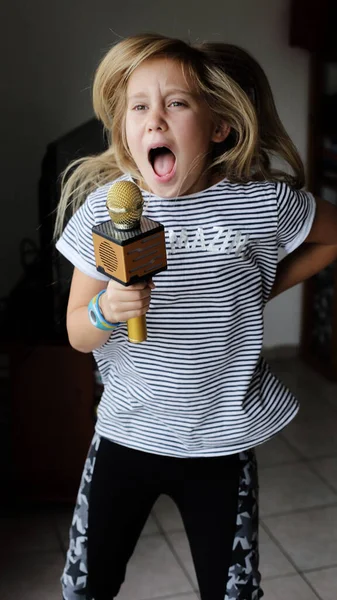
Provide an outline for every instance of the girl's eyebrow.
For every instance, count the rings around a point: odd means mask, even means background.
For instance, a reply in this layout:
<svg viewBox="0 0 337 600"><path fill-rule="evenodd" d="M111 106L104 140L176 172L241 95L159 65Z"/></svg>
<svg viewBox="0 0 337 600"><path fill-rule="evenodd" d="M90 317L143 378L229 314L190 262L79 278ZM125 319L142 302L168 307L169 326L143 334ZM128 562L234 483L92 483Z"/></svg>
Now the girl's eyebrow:
<svg viewBox="0 0 337 600"><path fill-rule="evenodd" d="M166 93L169 94L176 94L174 93L189 95L189 96L193 96L195 95L192 91L188 89L176 88L167 88Z"/></svg>
<svg viewBox="0 0 337 600"><path fill-rule="evenodd" d="M176 94L182 94L187 95L193 97L195 97L196 94L193 92L185 89L175 88L167 88L169 89L165 90L165 95ZM147 97L147 93L145 92L138 92L129 96L128 97L129 100L134 100Z"/></svg>

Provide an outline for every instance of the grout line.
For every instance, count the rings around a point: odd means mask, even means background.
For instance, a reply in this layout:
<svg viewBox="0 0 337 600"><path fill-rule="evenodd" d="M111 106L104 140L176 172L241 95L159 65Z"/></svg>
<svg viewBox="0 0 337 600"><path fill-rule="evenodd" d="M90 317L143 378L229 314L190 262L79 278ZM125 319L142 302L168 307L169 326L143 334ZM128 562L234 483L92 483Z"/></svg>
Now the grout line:
<svg viewBox="0 0 337 600"><path fill-rule="evenodd" d="M296 564L291 557L283 547L276 537L274 535L269 528L264 522L260 520L259 524L260 526L267 534L272 540L277 547L292 566L295 570L297 574L300 574L300 571Z"/></svg>
<svg viewBox="0 0 337 600"><path fill-rule="evenodd" d="M270 469L272 468L276 469L279 467L286 466L290 466L299 463L304 463L305 461L304 459L295 457L294 459L290 459L288 460L275 463L268 464L264 464L260 465L260 461L258 457L257 458L259 472L262 470L266 469Z"/></svg>
<svg viewBox="0 0 337 600"><path fill-rule="evenodd" d="M301 578L307 585L312 591L319 600L324 600L318 595L317 591L313 587L311 583L307 581L303 575L303 573L296 564L295 562L285 549L283 547L277 539L272 533L268 526L260 521L260 525L270 537L274 543L285 557L295 570L297 575L301 577ZM263 581L262 583L262 590L263 588ZM293 577L296 574L292 574Z"/></svg>
<svg viewBox="0 0 337 600"><path fill-rule="evenodd" d="M141 599L144 600L173 600L178 597L180 598L180 597L184 598L186 595L186 598L192 594L193 594L197 593L193 590L192 592L178 592L172 596L172 594L163 596L151 596L151 598Z"/></svg>
<svg viewBox="0 0 337 600"><path fill-rule="evenodd" d="M337 457L337 453L335 452L327 453L327 454L308 456L305 455L288 441L289 440L284 440L286 441L288 445L290 450L295 453L299 456L299 460L305 461L306 462L314 460L321 460L329 458L333 458Z"/></svg>
<svg viewBox="0 0 337 600"><path fill-rule="evenodd" d="M198 589L195 588L195 585L189 573L176 551L169 537L170 533L183 533L186 535L184 530L173 532L167 533L162 526L157 516L153 513L153 517L161 534L165 540L171 551L174 557L181 568L183 572L191 586L193 592L198 592Z"/></svg>
<svg viewBox="0 0 337 600"><path fill-rule="evenodd" d="M303 459L305 458L303 454L295 447L291 444L285 436L281 433L280 436L282 440L291 452L295 454L299 459Z"/></svg>
<svg viewBox="0 0 337 600"><path fill-rule="evenodd" d="M275 513L266 515L261 514L261 521L264 521L266 519L285 517L295 514L299 514L309 512L320 509L331 508L337 508L337 500L330 503L317 505L313 506L294 509L288 511Z"/></svg>
<svg viewBox="0 0 337 600"><path fill-rule="evenodd" d="M185 533L185 531L183 528L177 529L170 529L169 531L167 530L162 529L157 532L146 534L142 534L142 537L150 537L156 535L161 535L165 537L165 535L168 535L180 533Z"/></svg>
<svg viewBox="0 0 337 600"><path fill-rule="evenodd" d="M319 460L324 460L333 458L337 458L337 453L333 453L329 454L323 454L323 455L307 457L303 459L306 462L314 461Z"/></svg>
<svg viewBox="0 0 337 600"><path fill-rule="evenodd" d="M283 460L279 462L273 463L268 464L268 463L260 465L260 460L258 456L257 457L259 472L261 469L272 468L277 468L281 466L287 466L293 465L297 463L304 463L304 464L315 461L322 460L332 459L337 458L337 454L329 454L325 455L314 457L295 456L293 459ZM293 452L293 448L289 448L292 450Z"/></svg>
<svg viewBox="0 0 337 600"><path fill-rule="evenodd" d="M151 597L152 598L146 599L141 599L144 600L174 600L178 597L182 597L182 598L190 596L191 594L195 594L196 593L193 589L193 591L187 592L183 592L177 593L172 596L172 594L168 595Z"/></svg>
<svg viewBox="0 0 337 600"><path fill-rule="evenodd" d="M315 594L319 600L323 600L325 599L321 597L318 592L313 586L310 581L306 578L304 573L302 571L301 576L303 580L304 580L308 587L312 588L311 589Z"/></svg>
<svg viewBox="0 0 337 600"><path fill-rule="evenodd" d="M335 563L330 565L313 568L307 569L303 569L302 572L305 576L305 574L309 574L313 572L322 571L326 570L333 569L337 568L337 563Z"/></svg>
<svg viewBox="0 0 337 600"><path fill-rule="evenodd" d="M165 533L162 532L162 530L157 531L157 532L141 534L140 538L144 538L146 539L156 537L163 537L166 539ZM169 534L174 533L181 533L184 531L182 530L176 530L168 532Z"/></svg>
<svg viewBox="0 0 337 600"><path fill-rule="evenodd" d="M301 460L305 460L309 458L305 456L302 451L301 451L297 448L285 437L283 437L284 442L288 445L289 449L298 456Z"/></svg>
<svg viewBox="0 0 337 600"><path fill-rule="evenodd" d="M313 465L313 461L308 461L307 465L310 470L337 496L337 489L333 487L333 486L329 481L329 480L324 477L317 468ZM313 459L316 460L318 459Z"/></svg>
<svg viewBox="0 0 337 600"><path fill-rule="evenodd" d="M259 472L269 469L269 470L273 469L274 470L279 468L280 467L293 466L297 464L302 464L306 462L304 459L297 459L290 462L288 461L280 463L275 464L258 466L259 470Z"/></svg>
<svg viewBox="0 0 337 600"><path fill-rule="evenodd" d="M300 571L296 572L292 571L293 572L284 573L276 575L268 576L264 576L262 570L261 572L262 590L263 588L263 582L266 581L273 581L277 579L284 579L294 576L302 575Z"/></svg>

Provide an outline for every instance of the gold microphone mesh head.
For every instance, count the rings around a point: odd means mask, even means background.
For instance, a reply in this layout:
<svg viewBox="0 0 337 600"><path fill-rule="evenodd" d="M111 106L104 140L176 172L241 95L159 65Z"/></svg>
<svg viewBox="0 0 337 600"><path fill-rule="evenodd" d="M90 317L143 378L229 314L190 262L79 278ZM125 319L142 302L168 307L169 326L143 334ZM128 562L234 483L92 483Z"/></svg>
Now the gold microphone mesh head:
<svg viewBox="0 0 337 600"><path fill-rule="evenodd" d="M139 227L143 209L143 198L139 187L134 183L130 181L120 181L113 184L110 188L108 192L106 205L111 219L117 229L125 229L123 230L133 229Z"/></svg>

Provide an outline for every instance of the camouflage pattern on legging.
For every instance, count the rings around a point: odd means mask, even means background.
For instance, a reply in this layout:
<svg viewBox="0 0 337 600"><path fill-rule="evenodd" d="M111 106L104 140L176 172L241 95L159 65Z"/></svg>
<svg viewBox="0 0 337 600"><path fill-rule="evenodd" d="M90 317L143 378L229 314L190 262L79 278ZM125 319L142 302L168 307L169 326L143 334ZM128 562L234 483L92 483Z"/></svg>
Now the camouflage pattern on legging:
<svg viewBox="0 0 337 600"><path fill-rule="evenodd" d="M258 542L258 483L256 458L253 450L240 453L240 459L242 463L239 486L237 525L233 548L233 557L232 564L229 570L226 593L224 600L259 600L263 595L260 585ZM95 464L95 459L100 441L99 436L94 435L85 464L75 507L70 533L70 542L64 571L61 579L63 591L64 600L95 600L87 593L87 537L89 498L90 486Z"/></svg>

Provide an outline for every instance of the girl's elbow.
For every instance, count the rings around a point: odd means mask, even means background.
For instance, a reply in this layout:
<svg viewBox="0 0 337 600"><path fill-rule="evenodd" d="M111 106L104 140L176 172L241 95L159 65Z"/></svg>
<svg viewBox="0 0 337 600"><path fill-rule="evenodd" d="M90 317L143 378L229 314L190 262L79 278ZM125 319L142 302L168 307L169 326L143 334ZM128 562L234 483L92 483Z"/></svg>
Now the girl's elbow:
<svg viewBox="0 0 337 600"><path fill-rule="evenodd" d="M91 352L91 349L88 348L76 343L72 343L69 339L70 346L75 350L81 353L88 354Z"/></svg>
<svg viewBox="0 0 337 600"><path fill-rule="evenodd" d="M86 345L82 343L84 342L80 340L77 339L76 335L72 335L71 330L70 332L68 328L68 340L71 347L75 350L79 352L88 354L93 350Z"/></svg>

